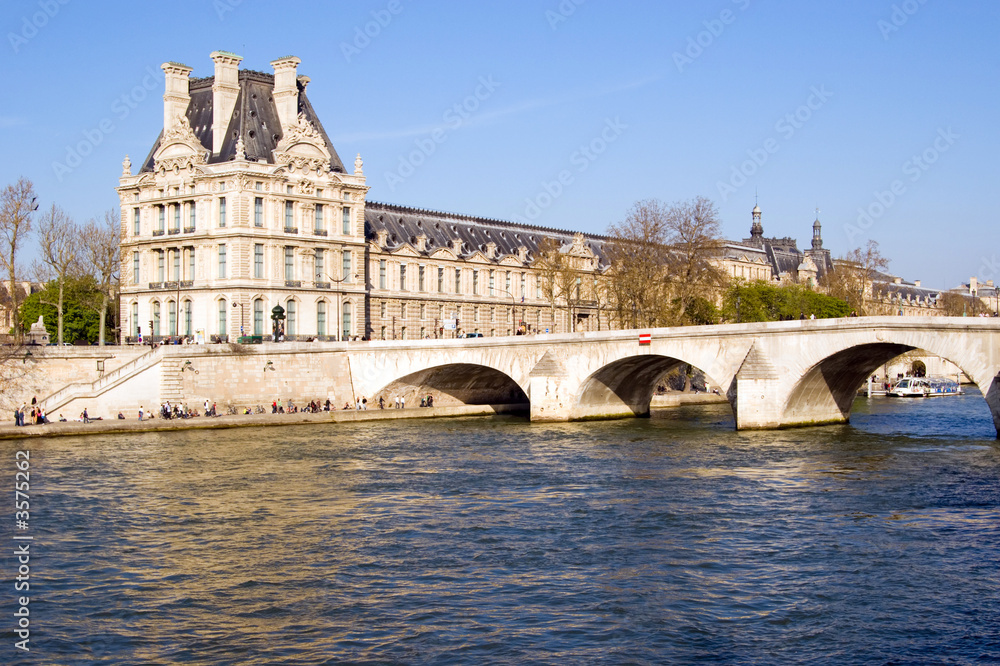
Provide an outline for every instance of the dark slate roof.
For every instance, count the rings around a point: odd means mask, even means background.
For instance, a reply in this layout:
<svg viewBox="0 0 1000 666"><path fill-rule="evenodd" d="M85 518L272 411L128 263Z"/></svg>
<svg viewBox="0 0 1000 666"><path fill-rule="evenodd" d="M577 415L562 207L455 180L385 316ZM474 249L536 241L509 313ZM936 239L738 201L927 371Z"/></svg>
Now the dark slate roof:
<svg viewBox="0 0 1000 666"><path fill-rule="evenodd" d="M477 251L485 253L487 244L491 242L497 245L497 259L507 255L517 256L519 246L527 247L529 264L537 254L539 244L546 238L553 238L565 246L572 244L575 232L521 224L486 218L406 207L390 204L368 201L365 210L365 235L368 240L375 240L380 229L388 233L388 249L394 250L407 243L416 250L416 237L421 234L427 237L424 255L429 255L442 247L450 248L453 239L461 239L463 243L460 256L469 257ZM584 243L599 259L599 267L603 270L608 264L604 246L609 237L583 233Z"/></svg>
<svg viewBox="0 0 1000 666"><path fill-rule="evenodd" d="M235 158L237 141L242 136L247 159L254 161L263 160L273 164L272 152L283 136L277 111L272 95L274 80L274 75L250 70L240 70L238 74L239 91L235 107L227 127L227 134L219 154L209 156L208 163L213 164L231 161ZM206 150L211 151L212 147L213 98L212 87L214 80L213 76L189 80L189 93L191 98L186 115L192 130ZM323 138L331 155L331 170L340 173L347 172L330 139L307 97L303 83L298 81L298 113L303 114L312 123ZM153 156L158 149L163 135L162 129L139 172L150 172L154 171Z"/></svg>

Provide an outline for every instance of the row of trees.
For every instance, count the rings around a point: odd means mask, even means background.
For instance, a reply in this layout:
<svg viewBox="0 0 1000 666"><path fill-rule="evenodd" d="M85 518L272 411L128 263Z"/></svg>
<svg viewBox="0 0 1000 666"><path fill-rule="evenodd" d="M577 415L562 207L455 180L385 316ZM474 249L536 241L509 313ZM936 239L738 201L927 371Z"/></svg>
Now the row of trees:
<svg viewBox="0 0 1000 666"><path fill-rule="evenodd" d="M862 315L890 314L891 308L877 286L889 264L874 240L835 261L836 269L823 275L819 292L800 285L777 286L769 282L747 283L732 280L720 264L724 242L716 207L709 199L701 197L670 204L657 200L645 200L635 203L621 222L608 227L609 242L605 246L609 266L605 272L595 271L552 240L541 243L535 267L539 270L543 293L553 309L566 308L571 322L576 320L575 308L585 304L591 312L608 312L620 328L633 328L779 320L813 316L823 318ZM963 309L969 305L959 296Z"/></svg>
<svg viewBox="0 0 1000 666"><path fill-rule="evenodd" d="M39 207L32 182L21 177L16 184L6 186L0 194L0 253L7 280L3 301L10 333L18 338L42 313L53 337L61 345L67 338L67 320L71 323L70 338L74 341L82 338L103 345L108 337L108 327L114 327L117 294L119 273L120 218L117 209L108 210L101 219L93 218L81 226L54 203L35 221ZM28 270L21 266L20 257L34 236L38 251ZM33 294L19 286L25 279L46 284L42 291Z"/></svg>

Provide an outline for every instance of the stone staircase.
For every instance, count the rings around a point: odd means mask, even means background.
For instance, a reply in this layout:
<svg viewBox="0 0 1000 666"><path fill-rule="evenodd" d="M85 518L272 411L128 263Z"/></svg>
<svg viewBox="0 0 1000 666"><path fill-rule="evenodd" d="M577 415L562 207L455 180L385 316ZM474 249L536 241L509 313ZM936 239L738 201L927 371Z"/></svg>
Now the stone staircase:
<svg viewBox="0 0 1000 666"><path fill-rule="evenodd" d="M183 402L183 383L181 370L183 361L178 357L164 357L161 362L160 397L161 403L169 401L172 405Z"/></svg>
<svg viewBox="0 0 1000 666"><path fill-rule="evenodd" d="M78 399L92 399L146 370L162 360L163 354L161 349L157 348L142 355L114 370L107 373L93 383L78 383L70 384L42 399L41 404L46 413L54 413L72 401Z"/></svg>

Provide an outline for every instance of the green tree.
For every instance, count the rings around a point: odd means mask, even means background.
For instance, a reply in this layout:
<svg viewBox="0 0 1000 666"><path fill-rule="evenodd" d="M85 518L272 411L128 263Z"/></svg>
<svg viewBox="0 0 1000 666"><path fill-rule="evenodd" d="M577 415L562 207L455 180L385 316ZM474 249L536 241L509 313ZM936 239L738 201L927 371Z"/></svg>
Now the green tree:
<svg viewBox="0 0 1000 666"><path fill-rule="evenodd" d="M71 342L84 341L91 344L98 339L101 324L99 313L88 304L100 298L98 285L91 276L66 278L63 285L63 331L64 339ZM27 297L20 307L21 320L26 330L41 316L52 340L58 340L58 307L53 304L58 302L60 287L57 280L51 280L43 290Z"/></svg>
<svg viewBox="0 0 1000 666"><path fill-rule="evenodd" d="M740 282L731 286L724 296L721 314L726 321L735 322L758 322L805 318L831 318L848 316L850 309L848 303L843 300L812 291L800 285L779 286L759 281L751 283Z"/></svg>

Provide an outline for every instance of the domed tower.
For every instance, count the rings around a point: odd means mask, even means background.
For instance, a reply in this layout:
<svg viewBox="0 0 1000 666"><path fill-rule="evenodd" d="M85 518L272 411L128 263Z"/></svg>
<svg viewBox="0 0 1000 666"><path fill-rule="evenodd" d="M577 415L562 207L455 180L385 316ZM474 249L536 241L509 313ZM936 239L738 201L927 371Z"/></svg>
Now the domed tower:
<svg viewBox="0 0 1000 666"><path fill-rule="evenodd" d="M812 248L814 250L821 250L823 249L821 233L821 224L818 218L818 210L817 215L813 225Z"/></svg>
<svg viewBox="0 0 1000 666"><path fill-rule="evenodd" d="M750 242L757 246L761 246L763 243L763 230L761 220L761 210L755 201L755 206L752 211L752 222Z"/></svg>

